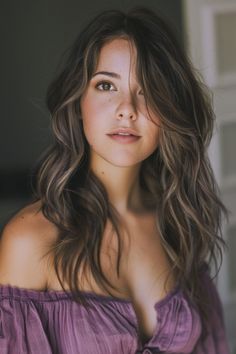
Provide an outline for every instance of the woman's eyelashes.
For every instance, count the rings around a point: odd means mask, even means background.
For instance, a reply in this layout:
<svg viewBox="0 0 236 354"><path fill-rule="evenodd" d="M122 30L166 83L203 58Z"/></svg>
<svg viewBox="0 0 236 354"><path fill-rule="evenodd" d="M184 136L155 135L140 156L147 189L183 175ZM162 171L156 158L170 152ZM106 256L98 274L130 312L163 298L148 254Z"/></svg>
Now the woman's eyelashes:
<svg viewBox="0 0 236 354"><path fill-rule="evenodd" d="M111 83L107 81L102 81L98 82L95 86L98 90L103 91L114 91L116 90L114 85Z"/></svg>
<svg viewBox="0 0 236 354"><path fill-rule="evenodd" d="M117 91L116 87L110 82L106 81L102 81L98 82L95 86L95 88L99 90L100 91ZM144 95L144 94L141 89L138 92L139 95Z"/></svg>

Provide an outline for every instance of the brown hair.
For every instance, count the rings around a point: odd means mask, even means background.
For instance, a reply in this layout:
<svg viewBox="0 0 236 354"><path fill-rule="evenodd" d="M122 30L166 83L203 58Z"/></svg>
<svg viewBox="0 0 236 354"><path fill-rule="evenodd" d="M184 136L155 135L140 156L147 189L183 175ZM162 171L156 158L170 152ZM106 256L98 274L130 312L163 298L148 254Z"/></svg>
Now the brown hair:
<svg viewBox="0 0 236 354"><path fill-rule="evenodd" d="M117 274L119 275L120 257L122 251L120 233L122 227L118 213L109 202L105 188L99 179L89 169L89 147L82 128L80 112L80 99L96 67L101 47L113 38L125 37L132 41L137 50L137 76L145 97L147 106L153 110L160 118L160 128L159 145L155 152L142 162L140 178L144 190L151 191L151 185L155 187L155 197L156 223L165 250L170 260L178 282L182 288L196 304L203 318L207 318L206 297L202 288L199 273L203 264L213 262L219 268L218 261L222 262L222 248L224 244L221 230L222 214L227 215L227 211L218 196L219 192L207 154L207 148L211 139L215 117L212 109L211 98L208 91L191 65L183 50L165 21L156 14L146 8L135 8L126 13L119 11L106 11L94 18L81 32L71 48L66 62L61 72L49 87L47 95L47 104L51 114L54 142L38 162L35 200L42 200L42 213L59 228L58 240L52 248L55 270L63 288L63 282L67 282L76 299L82 303L86 304L83 293L79 291L78 272L83 263L89 266L96 281L110 293L105 284L108 284L113 288L102 272L99 257L102 237L107 220L111 221L118 238Z"/></svg>

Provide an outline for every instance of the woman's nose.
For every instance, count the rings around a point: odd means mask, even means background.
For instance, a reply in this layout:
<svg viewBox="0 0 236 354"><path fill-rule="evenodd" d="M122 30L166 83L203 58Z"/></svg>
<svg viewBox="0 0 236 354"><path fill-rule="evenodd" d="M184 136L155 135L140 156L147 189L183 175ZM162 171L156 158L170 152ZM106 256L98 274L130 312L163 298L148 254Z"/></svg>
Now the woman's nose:
<svg viewBox="0 0 236 354"><path fill-rule="evenodd" d="M120 120L124 118L127 118L132 120L136 120L136 116L134 112L127 113L121 112L117 115L118 120Z"/></svg>
<svg viewBox="0 0 236 354"><path fill-rule="evenodd" d="M117 111L116 116L118 120L127 119L136 120L137 116L137 114L135 108L132 104L126 103L120 105Z"/></svg>

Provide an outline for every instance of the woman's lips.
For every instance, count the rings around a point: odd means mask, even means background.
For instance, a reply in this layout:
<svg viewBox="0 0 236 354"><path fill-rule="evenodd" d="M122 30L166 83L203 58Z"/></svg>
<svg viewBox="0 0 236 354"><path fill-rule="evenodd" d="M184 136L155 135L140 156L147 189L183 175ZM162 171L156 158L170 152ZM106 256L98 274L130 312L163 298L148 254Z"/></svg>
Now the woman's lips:
<svg viewBox="0 0 236 354"><path fill-rule="evenodd" d="M108 134L109 137L114 140L121 143L133 143L140 139L140 136L128 135L111 134Z"/></svg>

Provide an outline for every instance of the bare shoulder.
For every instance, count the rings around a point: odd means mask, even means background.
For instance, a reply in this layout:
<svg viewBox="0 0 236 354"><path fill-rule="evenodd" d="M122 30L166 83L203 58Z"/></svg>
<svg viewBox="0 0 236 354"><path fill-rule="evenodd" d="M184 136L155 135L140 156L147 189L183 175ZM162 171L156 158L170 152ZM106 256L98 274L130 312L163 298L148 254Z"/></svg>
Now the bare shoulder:
<svg viewBox="0 0 236 354"><path fill-rule="evenodd" d="M40 209L40 202L36 202L25 207L12 217L12 218L5 226L2 232L0 240L0 284L7 284L24 288L39 290L42 290L46 289L48 268L48 257L44 256L47 252L51 244L56 241L57 235L57 229L50 221L45 218Z"/></svg>

